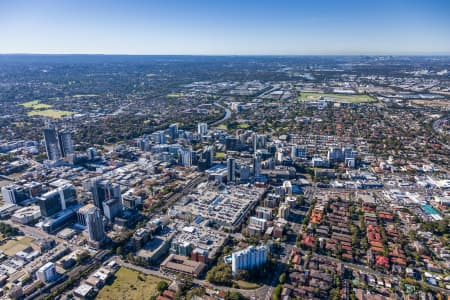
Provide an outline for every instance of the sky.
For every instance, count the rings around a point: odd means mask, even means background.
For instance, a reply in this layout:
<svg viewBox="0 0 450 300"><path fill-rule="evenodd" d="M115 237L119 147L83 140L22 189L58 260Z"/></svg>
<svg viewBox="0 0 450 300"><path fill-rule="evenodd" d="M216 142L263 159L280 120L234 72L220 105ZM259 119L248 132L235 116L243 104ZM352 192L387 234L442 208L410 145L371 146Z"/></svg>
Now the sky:
<svg viewBox="0 0 450 300"><path fill-rule="evenodd" d="M450 0L230 0L20 0L0 0L0 53L99 54L168 54L209 55L300 55L391 54L450 54Z"/></svg>

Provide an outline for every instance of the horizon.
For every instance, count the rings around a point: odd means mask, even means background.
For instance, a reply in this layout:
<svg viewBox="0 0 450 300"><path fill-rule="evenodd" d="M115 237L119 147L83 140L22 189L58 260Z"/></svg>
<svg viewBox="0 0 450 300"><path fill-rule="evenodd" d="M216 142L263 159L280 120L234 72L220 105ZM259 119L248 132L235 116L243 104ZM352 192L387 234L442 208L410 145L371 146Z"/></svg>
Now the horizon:
<svg viewBox="0 0 450 300"><path fill-rule="evenodd" d="M0 32L2 39L0 54L135 55L260 56L284 56L329 55L333 56L384 55L405 56L450 55L450 2L442 0L431 0L366 1L346 0L341 1L321 0L313 3L289 0L275 2L270 0L240 2L236 0L211 2L198 0L186 1L177 0L129 1L125 2L97 0L64 1L50 0L31 2L20 0L1 0L0 5Z"/></svg>

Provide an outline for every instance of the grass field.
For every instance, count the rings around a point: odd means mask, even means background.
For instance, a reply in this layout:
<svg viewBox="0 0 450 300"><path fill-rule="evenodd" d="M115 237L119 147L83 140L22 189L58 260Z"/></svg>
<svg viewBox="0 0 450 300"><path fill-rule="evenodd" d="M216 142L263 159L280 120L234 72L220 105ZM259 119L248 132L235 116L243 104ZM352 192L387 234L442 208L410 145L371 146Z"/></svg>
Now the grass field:
<svg viewBox="0 0 450 300"><path fill-rule="evenodd" d="M51 109L47 109L43 110L34 110L27 113L28 116L40 116L54 118L60 118L74 114L73 112L67 111L63 111Z"/></svg>
<svg viewBox="0 0 450 300"><path fill-rule="evenodd" d="M337 102L365 103L374 102L377 100L368 95L362 94L332 94L312 92L301 92L301 94L299 98L297 98L301 101L316 101L320 99L320 97L327 97L332 98Z"/></svg>
<svg viewBox="0 0 450 300"><path fill-rule="evenodd" d="M224 158L225 158L225 153L223 152L216 152L215 155L215 157L219 159Z"/></svg>
<svg viewBox="0 0 450 300"><path fill-rule="evenodd" d="M182 93L169 93L171 94L167 94L166 97L169 98L177 98L182 97L185 95Z"/></svg>
<svg viewBox="0 0 450 300"><path fill-rule="evenodd" d="M237 281L233 281L240 287L238 288L245 289L256 289L260 287L261 286L257 284L241 280L235 280Z"/></svg>
<svg viewBox="0 0 450 300"><path fill-rule="evenodd" d="M249 127L249 125L245 123L242 123L238 125L237 128L240 129L248 129Z"/></svg>
<svg viewBox="0 0 450 300"><path fill-rule="evenodd" d="M96 94L78 94L71 96L74 98L92 97L98 97L98 95Z"/></svg>
<svg viewBox="0 0 450 300"><path fill-rule="evenodd" d="M10 240L3 245L0 246L0 250L4 252L6 255L11 256L18 252L23 250L28 247L29 247L33 239L29 237L18 237L18 239L16 240Z"/></svg>
<svg viewBox="0 0 450 300"><path fill-rule="evenodd" d="M124 268L122 267L116 272L114 281L110 285L106 285L101 289L96 298L98 300L111 300L134 299L139 300L150 299L151 296L157 294L156 285L162 279L152 276L143 274L130 269Z"/></svg>
<svg viewBox="0 0 450 300"><path fill-rule="evenodd" d="M52 107L51 105L42 103L41 104L39 100L32 100L34 101L30 101L20 104L26 108L31 108L34 110L47 109Z"/></svg>

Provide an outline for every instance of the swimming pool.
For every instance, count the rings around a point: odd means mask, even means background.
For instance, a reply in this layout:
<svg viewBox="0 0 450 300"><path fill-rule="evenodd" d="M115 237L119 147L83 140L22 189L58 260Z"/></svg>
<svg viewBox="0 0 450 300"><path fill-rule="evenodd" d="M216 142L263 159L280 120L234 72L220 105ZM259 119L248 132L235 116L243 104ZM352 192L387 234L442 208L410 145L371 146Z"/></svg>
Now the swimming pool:
<svg viewBox="0 0 450 300"><path fill-rule="evenodd" d="M429 205L422 205L422 209L427 213L431 215L440 215L440 213L433 207Z"/></svg>

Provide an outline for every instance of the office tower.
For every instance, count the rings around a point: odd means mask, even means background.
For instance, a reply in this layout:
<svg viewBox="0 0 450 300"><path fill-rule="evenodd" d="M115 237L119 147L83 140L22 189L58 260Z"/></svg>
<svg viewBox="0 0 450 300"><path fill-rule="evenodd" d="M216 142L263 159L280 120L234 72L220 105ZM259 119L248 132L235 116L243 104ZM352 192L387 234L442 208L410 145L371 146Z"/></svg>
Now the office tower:
<svg viewBox="0 0 450 300"><path fill-rule="evenodd" d="M202 136L206 135L208 131L208 127L207 123L198 123L198 133L201 137Z"/></svg>
<svg viewBox="0 0 450 300"><path fill-rule="evenodd" d="M150 149L150 141L147 135L143 138L138 140L137 146L143 151L149 151Z"/></svg>
<svg viewBox="0 0 450 300"><path fill-rule="evenodd" d="M55 265L54 263L50 262L47 263L37 270L36 274L38 279L42 282L45 283L51 282L55 280L57 276Z"/></svg>
<svg viewBox="0 0 450 300"><path fill-rule="evenodd" d="M169 134L172 141L172 142L176 139L178 138L178 125L176 124L172 124L170 125L169 126Z"/></svg>
<svg viewBox="0 0 450 300"><path fill-rule="evenodd" d="M111 181L106 179L100 178L95 178L91 180L88 186L88 190L92 193L95 206L103 212L103 202L113 198L120 198L120 187L117 185L113 185Z"/></svg>
<svg viewBox="0 0 450 300"><path fill-rule="evenodd" d="M235 181L236 165L235 159L231 157L230 156L227 160L227 181L229 182L231 182Z"/></svg>
<svg viewBox="0 0 450 300"><path fill-rule="evenodd" d="M165 132L161 130L153 133L152 134L152 139L155 143L162 144L166 144L166 141Z"/></svg>
<svg viewBox="0 0 450 300"><path fill-rule="evenodd" d="M76 203L76 191L75 187L71 184L67 184L56 189L50 191L44 194L38 198L38 202L40 207L41 212L41 216L48 217L55 214L60 211L65 209L70 206Z"/></svg>
<svg viewBox="0 0 450 300"><path fill-rule="evenodd" d="M109 221L113 222L115 217L120 215L122 213L123 209L122 202L120 198L114 198L105 201L102 203L104 215Z"/></svg>
<svg viewBox="0 0 450 300"><path fill-rule="evenodd" d="M292 185L291 181L285 181L283 182L283 186L284 194L287 196L291 196L292 194Z"/></svg>
<svg viewBox="0 0 450 300"><path fill-rule="evenodd" d="M278 217L287 220L289 216L290 210L290 209L287 203L283 202L280 206L278 212Z"/></svg>
<svg viewBox="0 0 450 300"><path fill-rule="evenodd" d="M296 146L292 146L291 151L291 156L292 160L299 159L305 159L307 156L307 147L305 146L294 145Z"/></svg>
<svg viewBox="0 0 450 300"><path fill-rule="evenodd" d="M255 154L257 150L258 149L265 148L266 144L266 135L263 135L255 133L253 136L253 150Z"/></svg>
<svg viewBox="0 0 450 300"><path fill-rule="evenodd" d="M261 169L261 165L260 156L256 154L255 154L253 158L253 173L255 177L259 177L260 175Z"/></svg>
<svg viewBox="0 0 450 300"><path fill-rule="evenodd" d="M187 168L191 167L192 165L192 151L188 149L184 149L183 151L182 149L181 155L182 161L182 165Z"/></svg>
<svg viewBox="0 0 450 300"><path fill-rule="evenodd" d="M250 174L250 167L246 165L240 165L239 170L239 178L241 182L245 182L245 181L249 180Z"/></svg>
<svg viewBox="0 0 450 300"><path fill-rule="evenodd" d="M212 166L214 153L213 150L213 146L208 146L204 148L201 155L202 161L204 161L205 167L208 168Z"/></svg>
<svg viewBox="0 0 450 300"><path fill-rule="evenodd" d="M255 268L261 266L267 262L267 258L268 250L266 246L249 246L248 248L232 253L232 274L235 275L241 270L246 270Z"/></svg>
<svg viewBox="0 0 450 300"><path fill-rule="evenodd" d="M235 137L227 137L225 138L225 142L226 150L229 151L233 151L238 149L239 140Z"/></svg>
<svg viewBox="0 0 450 300"><path fill-rule="evenodd" d="M97 152L95 148L93 147L91 147L87 149L87 152L88 160L94 160L97 156Z"/></svg>
<svg viewBox="0 0 450 300"><path fill-rule="evenodd" d="M62 157L66 157L68 155L73 153L74 152L73 145L72 137L70 132L65 131L63 132L59 132L58 135L58 139L60 147L61 155Z"/></svg>
<svg viewBox="0 0 450 300"><path fill-rule="evenodd" d="M340 162L344 161L344 154L341 148L335 147L331 147L328 151L327 155L327 159L332 163L336 162Z"/></svg>
<svg viewBox="0 0 450 300"><path fill-rule="evenodd" d="M19 203L30 198L30 194L28 190L23 187L19 185L14 184L10 184L12 185L5 186L1 188L2 195L4 203L5 202L15 204Z"/></svg>
<svg viewBox="0 0 450 300"><path fill-rule="evenodd" d="M47 158L50 160L57 160L61 158L62 154L60 149L60 145L58 140L58 136L57 132L55 128L45 128L43 131L45 146L47 154Z"/></svg>
<svg viewBox="0 0 450 300"><path fill-rule="evenodd" d="M91 204L88 204L80 208L78 213L83 219L88 231L89 242L101 242L105 239L105 235L103 222L100 210L95 206Z"/></svg>
<svg viewBox="0 0 450 300"><path fill-rule="evenodd" d="M59 132L54 128L45 128L43 131L45 146L47 154L47 158L54 161L62 158L74 152L73 148L73 144L70 132L62 131L64 132Z"/></svg>

